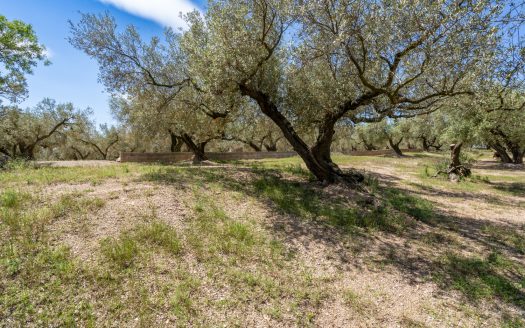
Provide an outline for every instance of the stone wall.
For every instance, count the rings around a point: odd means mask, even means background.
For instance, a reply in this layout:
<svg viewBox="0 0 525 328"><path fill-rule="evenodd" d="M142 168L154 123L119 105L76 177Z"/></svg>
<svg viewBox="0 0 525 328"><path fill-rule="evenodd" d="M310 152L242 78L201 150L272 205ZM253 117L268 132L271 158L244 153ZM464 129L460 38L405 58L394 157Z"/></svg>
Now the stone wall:
<svg viewBox="0 0 525 328"><path fill-rule="evenodd" d="M194 155L190 152L160 153L141 153L121 152L120 157L120 162L134 162L153 163L157 162L164 163L170 163L191 160ZM280 158L284 158L296 156L296 152L226 152L222 153L218 152L207 152L206 155L210 160L238 160L257 159Z"/></svg>
<svg viewBox="0 0 525 328"><path fill-rule="evenodd" d="M192 152L146 153L120 152L120 162L162 163L171 163L191 160L193 156ZM207 152L206 155L211 161L224 160L240 160L259 159L282 158L297 156L296 152L214 152ZM345 154L353 156L370 156L393 155L395 154L392 150L377 150L373 151L353 151L345 153ZM422 150L403 150L403 152L419 152Z"/></svg>

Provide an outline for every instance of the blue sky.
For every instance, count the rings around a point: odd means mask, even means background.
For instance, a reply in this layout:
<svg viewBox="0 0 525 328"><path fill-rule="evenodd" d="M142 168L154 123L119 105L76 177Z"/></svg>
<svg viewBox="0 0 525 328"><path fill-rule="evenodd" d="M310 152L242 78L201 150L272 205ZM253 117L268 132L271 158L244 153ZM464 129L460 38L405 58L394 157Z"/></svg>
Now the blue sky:
<svg viewBox="0 0 525 328"><path fill-rule="evenodd" d="M178 17L179 12L194 9L203 10L204 2L185 0L0 0L0 14L6 16L9 20L18 19L31 24L39 37L40 42L47 47L52 64L48 66L39 65L34 71L34 75L28 76L29 98L20 105L24 107L33 106L45 97L49 97L61 102L71 102L81 108L91 107L94 111L96 123L115 123L110 113L108 103L108 94L104 91L104 87L98 83L98 66L96 62L80 51L72 47L67 40L69 33L68 19L77 22L80 17L79 12L88 13L99 13L107 11L114 16L120 26L131 24L137 26L141 34L146 38L163 33L164 26L180 27L182 24Z"/></svg>

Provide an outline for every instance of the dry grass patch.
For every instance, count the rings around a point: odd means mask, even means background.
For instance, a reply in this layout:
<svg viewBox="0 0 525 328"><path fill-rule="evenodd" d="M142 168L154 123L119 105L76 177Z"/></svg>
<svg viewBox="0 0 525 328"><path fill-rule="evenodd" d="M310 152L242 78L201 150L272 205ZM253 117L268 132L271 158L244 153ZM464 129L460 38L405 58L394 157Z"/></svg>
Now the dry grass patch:
<svg viewBox="0 0 525 328"><path fill-rule="evenodd" d="M523 245L523 208L514 206L524 198L519 193L523 175L507 170L498 181L495 174L478 173L483 177L452 185L445 181L429 179L420 173L424 167L440 160L439 156L421 154L401 159L335 156L342 164L367 168L369 172L364 193L339 186L324 187L314 182L296 158L242 163L244 167L199 168L146 165L132 165L103 167L35 168L25 167L0 174L0 320L8 326L105 326L116 322L124 326L260 326L273 327L308 326L493 327L523 327L525 280Z"/></svg>

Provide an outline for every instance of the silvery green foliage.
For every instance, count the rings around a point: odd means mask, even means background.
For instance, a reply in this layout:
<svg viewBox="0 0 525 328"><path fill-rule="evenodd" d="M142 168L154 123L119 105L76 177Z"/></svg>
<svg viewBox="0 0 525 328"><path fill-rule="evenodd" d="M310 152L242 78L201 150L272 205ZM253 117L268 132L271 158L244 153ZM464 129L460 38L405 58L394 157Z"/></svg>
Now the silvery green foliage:
<svg viewBox="0 0 525 328"><path fill-rule="evenodd" d="M22 109L15 107L7 107L5 116L0 119L0 151L12 157L22 156L26 158L33 159L37 152L43 148L53 147L61 143L65 142L66 136L73 127L76 124L87 119L90 110L78 110L70 103L59 104L55 101L51 99L45 99L32 108Z"/></svg>
<svg viewBox="0 0 525 328"><path fill-rule="evenodd" d="M35 66L41 61L48 65L45 53L45 47L39 43L38 39L31 25L18 20L9 21L5 16L0 15L0 106L2 103L2 98L12 102L18 102L26 97L28 92L27 88L26 75L32 73Z"/></svg>
<svg viewBox="0 0 525 328"><path fill-rule="evenodd" d="M158 37L154 37L148 42L143 41L136 28L131 25L119 32L115 19L106 13L101 15L83 14L81 21L77 24L70 23L71 35L68 41L74 46L98 61L100 68L100 79L109 92L119 94L128 94L144 88L163 87L169 89L178 90L189 81L184 69L185 59L179 48L178 35L170 29L166 29L164 43Z"/></svg>
<svg viewBox="0 0 525 328"><path fill-rule="evenodd" d="M337 1L333 2L313 1L296 4L289 1L216 1L211 3L207 16L189 15L190 30L183 38L183 47L187 50L192 74L198 75L215 89L232 88L241 83L249 83L264 91L280 103L283 110L293 111L294 118L306 123L318 120L325 115L347 115L356 120L388 115L402 115L409 110L421 111L447 98L467 91L463 82L483 67L491 53L495 33L489 22L499 8L487 0L463 4L447 1ZM363 103L357 110L353 106L356 102Z"/></svg>

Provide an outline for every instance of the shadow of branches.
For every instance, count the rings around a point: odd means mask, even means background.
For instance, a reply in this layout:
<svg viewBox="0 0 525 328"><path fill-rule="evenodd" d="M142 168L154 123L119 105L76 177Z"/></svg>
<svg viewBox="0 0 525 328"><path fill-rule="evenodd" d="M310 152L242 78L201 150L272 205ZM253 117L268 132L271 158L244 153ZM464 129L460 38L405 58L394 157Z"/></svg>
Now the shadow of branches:
<svg viewBox="0 0 525 328"><path fill-rule="evenodd" d="M233 168L205 169L187 171L165 168L161 171L144 175L144 180L178 186L189 181L197 182L204 188L211 183L216 183L226 190L235 191L257 199L274 215L269 228L292 245L299 243L308 251L312 245L321 245L328 251L336 266L343 269L376 263L381 270L393 269L400 271L412 284L433 281L445 292L451 290L459 291L469 302L476 302L482 299L497 299L525 310L525 270L522 264L525 250L525 231L523 226L484 221L473 218L453 216L440 209L439 205L393 185L388 179L377 181L382 177L372 176L367 180L373 195L351 190L342 186L323 187L319 184L308 180L308 175L304 173L254 167L250 170L239 170ZM432 193L434 190L424 189L424 193ZM464 195L456 195L459 199Z"/></svg>

